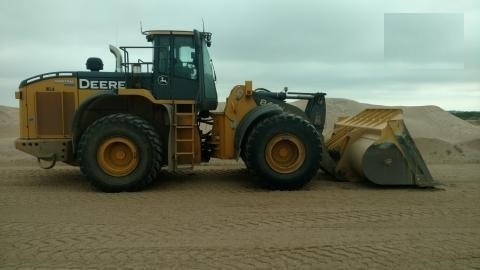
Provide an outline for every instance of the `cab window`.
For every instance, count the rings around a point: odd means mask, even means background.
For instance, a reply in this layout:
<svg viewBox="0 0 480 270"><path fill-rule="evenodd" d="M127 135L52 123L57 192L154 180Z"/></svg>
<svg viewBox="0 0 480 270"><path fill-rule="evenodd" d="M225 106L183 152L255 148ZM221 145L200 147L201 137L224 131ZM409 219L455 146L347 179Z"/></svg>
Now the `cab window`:
<svg viewBox="0 0 480 270"><path fill-rule="evenodd" d="M193 42L193 37L175 37L174 44L174 76L189 79L196 80L198 76L196 61L196 53Z"/></svg>
<svg viewBox="0 0 480 270"><path fill-rule="evenodd" d="M164 37L162 36L156 38L155 46L158 47L153 50L154 54L154 59L156 59L156 64L154 67L154 71L158 71L161 74L169 74L170 54L170 42L168 37Z"/></svg>

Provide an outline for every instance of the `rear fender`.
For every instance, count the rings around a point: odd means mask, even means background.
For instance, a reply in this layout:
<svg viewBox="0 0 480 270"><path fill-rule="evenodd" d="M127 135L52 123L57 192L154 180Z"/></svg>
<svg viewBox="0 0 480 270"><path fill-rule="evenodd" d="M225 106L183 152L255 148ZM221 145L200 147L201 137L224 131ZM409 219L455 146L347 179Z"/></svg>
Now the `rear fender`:
<svg viewBox="0 0 480 270"><path fill-rule="evenodd" d="M81 124L83 123L82 118L86 112L98 102L103 99L107 97L116 96L118 92L111 90L106 91L102 91L89 97L84 101L80 105L76 111L72 123L72 141L73 153L76 153L76 147L78 144L80 137L83 132L85 127L86 126Z"/></svg>

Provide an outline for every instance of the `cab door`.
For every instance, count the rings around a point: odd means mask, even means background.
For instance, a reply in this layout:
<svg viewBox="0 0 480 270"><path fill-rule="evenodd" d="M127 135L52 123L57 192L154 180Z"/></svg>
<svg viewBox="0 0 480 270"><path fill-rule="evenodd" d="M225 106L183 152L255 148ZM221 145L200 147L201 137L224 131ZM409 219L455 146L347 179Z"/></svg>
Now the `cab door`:
<svg viewBox="0 0 480 270"><path fill-rule="evenodd" d="M169 36L162 36L156 37L154 59L154 94L157 99L195 100L199 87L199 81L198 58L194 43L193 35L171 35Z"/></svg>
<svg viewBox="0 0 480 270"><path fill-rule="evenodd" d="M172 53L171 45L172 39L171 35L163 35L161 36L156 36L154 40L153 67L153 93L156 99L172 99L171 71Z"/></svg>
<svg viewBox="0 0 480 270"><path fill-rule="evenodd" d="M173 74L171 82L174 89L172 92L172 99L194 100L198 92L198 82L199 72L198 74L197 56L194 44L193 35L189 36L175 36L173 40L174 45L172 50L173 56L172 60Z"/></svg>

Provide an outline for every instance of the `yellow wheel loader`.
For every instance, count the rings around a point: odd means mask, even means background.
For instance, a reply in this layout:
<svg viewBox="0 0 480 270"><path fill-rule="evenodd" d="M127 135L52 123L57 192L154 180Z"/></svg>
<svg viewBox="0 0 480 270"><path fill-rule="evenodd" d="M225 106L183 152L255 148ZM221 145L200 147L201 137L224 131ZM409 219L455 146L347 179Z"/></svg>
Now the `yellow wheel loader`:
<svg viewBox="0 0 480 270"><path fill-rule="evenodd" d="M116 71L103 72L102 59L91 57L86 62L87 71L59 71L34 76L22 81L16 94L20 104L20 137L15 142L15 148L37 157L42 168L52 168L58 161L78 166L87 179L99 190L110 192L137 190L142 189L155 179L162 168L172 171L192 169L194 165L214 159L241 159L265 187L276 189L297 189L309 182L321 168L339 178L365 178L382 185L408 185L431 186L433 181L423 160L401 119L401 112L397 110L365 111L358 116L338 122L331 139L324 143L322 134L325 121L325 93L273 92L262 88L254 89L251 80L232 88L223 112L214 112L217 107L216 75L207 49L211 44L211 32L156 30L143 32L150 44L143 47L109 47L116 59ZM304 111L286 102L287 99L304 99L308 101ZM133 52L146 52L153 58L134 60Z"/></svg>

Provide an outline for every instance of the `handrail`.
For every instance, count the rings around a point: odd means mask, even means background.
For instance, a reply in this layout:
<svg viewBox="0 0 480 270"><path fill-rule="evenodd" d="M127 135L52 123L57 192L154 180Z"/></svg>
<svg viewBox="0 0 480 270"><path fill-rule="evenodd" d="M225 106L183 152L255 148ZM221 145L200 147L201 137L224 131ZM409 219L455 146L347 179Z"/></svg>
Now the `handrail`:
<svg viewBox="0 0 480 270"><path fill-rule="evenodd" d="M22 86L25 85L41 80L52 78L61 77L72 77L77 72L65 71L61 71L57 72L51 72L38 75L32 76L22 81L20 85Z"/></svg>

